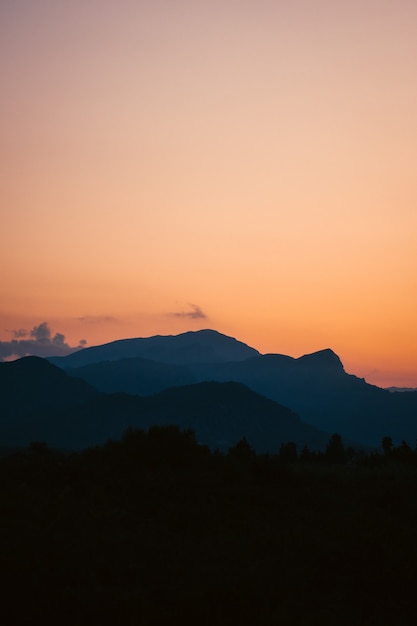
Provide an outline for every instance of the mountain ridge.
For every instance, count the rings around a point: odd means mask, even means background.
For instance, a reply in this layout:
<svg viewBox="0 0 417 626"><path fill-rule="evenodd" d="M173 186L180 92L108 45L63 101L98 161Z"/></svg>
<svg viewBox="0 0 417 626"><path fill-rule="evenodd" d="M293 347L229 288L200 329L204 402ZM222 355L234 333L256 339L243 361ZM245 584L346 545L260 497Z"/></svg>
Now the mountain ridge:
<svg viewBox="0 0 417 626"><path fill-rule="evenodd" d="M257 394L241 383L212 381L174 387L146 397L124 393L101 393L80 379L70 376L63 370L45 360L35 357L27 357L19 362L5 363L0 369L0 442L2 446L24 446L33 441L44 441L53 447L78 449L102 444L110 438L119 439L128 427L146 429L154 425L174 424L183 429L193 429L199 442L225 451L245 436L258 452L277 452L281 444L294 440L300 447L307 445L314 449L324 449L329 436L310 425L304 424L292 410ZM51 397L45 392L51 388Z"/></svg>
<svg viewBox="0 0 417 626"><path fill-rule="evenodd" d="M215 331L191 331L178 335L158 336L133 340L121 340L86 349L60 359L50 359L75 378L81 378L99 393L121 392L149 397L169 387L207 382L237 382L247 386L254 392L292 410L306 423L323 432L337 432L346 440L355 441L364 446L379 446L383 437L390 435L397 445L402 439L413 443L417 438L417 393L394 393L367 383L364 379L346 373L339 357L329 348L296 358L277 354L262 354L243 343ZM96 359L100 362L77 367L73 360L85 355L89 361ZM126 349L136 356L126 358Z"/></svg>
<svg viewBox="0 0 417 626"><path fill-rule="evenodd" d="M202 362L222 362L230 360L243 360L250 357L260 355L259 351L238 340L211 329L205 329L197 331L189 331L176 335L159 335L117 340L97 346L88 347L63 357L51 357L47 359L51 362L62 367L86 365L104 360L119 360L123 358L133 358L137 357L148 358L152 355L152 360L175 364Z"/></svg>
<svg viewBox="0 0 417 626"><path fill-rule="evenodd" d="M243 383L255 392L292 409L305 422L325 432L338 432L345 438L370 446L378 446L384 436L389 435L397 442L403 439L414 442L417 437L417 393L391 393L345 371L342 361L334 351L328 348L296 358L278 354L263 354L239 342L239 352L230 351L229 346L237 344L236 340L214 331L205 330L166 338L157 335L157 342L182 342L183 335L195 346L191 352L184 351L178 356L182 348L168 352L151 350L147 352L153 362L145 373L129 376L127 368L125 378L114 375L111 384L102 371L106 369L117 371L118 362L114 361L106 366L91 363L88 371L75 368L67 369L74 355L60 359L59 364L73 375L83 377L86 381L104 391L109 384L112 391L124 391L149 395L170 386L174 375L174 369L168 375L166 365L181 367L177 372L182 384L201 382L209 380L221 382L233 381ZM213 353L206 349L200 350L200 340L204 335L208 341L215 339L223 344L222 360L213 360ZM111 386L118 379L117 388Z"/></svg>

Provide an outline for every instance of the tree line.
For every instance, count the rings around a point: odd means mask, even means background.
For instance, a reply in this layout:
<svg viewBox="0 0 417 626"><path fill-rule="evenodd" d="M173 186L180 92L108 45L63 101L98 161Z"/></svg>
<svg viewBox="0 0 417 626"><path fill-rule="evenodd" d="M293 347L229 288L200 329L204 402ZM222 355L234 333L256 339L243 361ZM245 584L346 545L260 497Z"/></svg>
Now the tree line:
<svg viewBox="0 0 417 626"><path fill-rule="evenodd" d="M386 437L379 451L351 451L338 434L332 435L324 452L313 452L287 442L274 454L258 454L244 438L223 454L198 444L193 432L167 426L140 430L128 429L120 440L79 452L57 451L39 442L0 459L0 562L3 575L0 622L8 625L32 623L72 625L121 623L127 626L226 625L244 624L304 626L391 625L410 626L415 623L415 581L417 577L417 497L416 451L403 444L396 446Z"/></svg>
<svg viewBox="0 0 417 626"><path fill-rule="evenodd" d="M276 454L258 455L244 436L236 445L229 449L228 455L233 458L239 458L243 461L262 456L267 459L278 460L284 465L290 465L297 464L301 466L316 465L343 465L372 466L385 465L391 463L417 466L417 446L413 449L404 439L395 447L391 436L386 436L382 439L380 449L366 448L362 447L356 448L354 446L345 444L341 435L334 432L330 437L324 451L311 450L306 444L299 450L295 442L283 443Z"/></svg>

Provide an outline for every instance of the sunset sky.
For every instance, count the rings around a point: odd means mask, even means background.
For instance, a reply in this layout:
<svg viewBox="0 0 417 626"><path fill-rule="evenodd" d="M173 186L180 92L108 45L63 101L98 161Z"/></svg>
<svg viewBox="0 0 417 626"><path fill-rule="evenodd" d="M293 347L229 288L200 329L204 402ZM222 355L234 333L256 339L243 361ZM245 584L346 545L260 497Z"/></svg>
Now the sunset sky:
<svg viewBox="0 0 417 626"><path fill-rule="evenodd" d="M417 3L413 0L103 0L12 0L0 2L0 167L1 219L0 244L0 342L6 359L8 347L43 339L57 345L92 345L117 339L212 328L237 338L260 350L297 356L329 347L341 357L347 371L378 385L417 386Z"/></svg>

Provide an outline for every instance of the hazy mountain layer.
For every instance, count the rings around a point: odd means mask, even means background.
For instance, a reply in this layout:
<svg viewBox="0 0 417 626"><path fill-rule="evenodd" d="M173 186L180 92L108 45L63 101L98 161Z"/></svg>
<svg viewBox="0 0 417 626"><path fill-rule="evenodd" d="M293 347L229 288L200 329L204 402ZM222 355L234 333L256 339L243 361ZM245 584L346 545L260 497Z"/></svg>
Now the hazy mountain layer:
<svg viewBox="0 0 417 626"><path fill-rule="evenodd" d="M27 445L33 440L44 441L53 447L80 448L101 444L110 438L119 438L128 427L145 429L154 424L175 424L183 428L191 428L195 431L198 441L226 451L244 436L257 451L278 452L281 444L290 441L316 449L324 448L329 436L302 422L291 410L256 394L244 385L233 383L205 383L169 389L157 395L144 398L123 393L115 394L99 393L83 381L70 376L55 366L37 357L28 357L17 362L1 364L0 373L0 387L2 402L0 425L0 445L5 446Z"/></svg>
<svg viewBox="0 0 417 626"><path fill-rule="evenodd" d="M398 444L403 438L413 445L417 438L417 392L393 393L366 383L363 379L346 373L339 358L332 350L328 349L298 358L275 354L260 355L256 350L213 331L206 330L170 337L159 337L116 342L95 348L86 349L57 361L61 367L70 368L71 374L81 377L103 391L124 391L149 395L173 385L205 381L233 381L243 383L258 393L292 409L305 421L326 432L338 432L344 437L367 445L378 446L384 436L390 435ZM135 359L94 364L93 359L100 361L103 354L111 353L115 360L121 352L135 355ZM90 366L82 368L75 368L76 360L89 360ZM145 353L149 361L139 361L137 357ZM212 361L219 353L223 358Z"/></svg>
<svg viewBox="0 0 417 626"><path fill-rule="evenodd" d="M265 355L239 363L218 364L215 368L206 365L198 367L195 373L200 379L240 381L259 393L291 408L306 422L312 424L321 430L340 433L343 437L357 441L365 445L378 446L384 436L389 435L398 443L404 439L414 446L417 436L417 393L393 393L369 384L365 380L346 373L338 357L331 350L327 350L296 359L274 355Z"/></svg>
<svg viewBox="0 0 417 626"><path fill-rule="evenodd" d="M100 391L107 393L118 392L122 391L130 394L141 395L151 395L170 387L189 384L197 381L196 377L189 368L181 365L162 363L139 357L112 361L104 361L74 368L66 368L66 372L70 375L81 378Z"/></svg>
<svg viewBox="0 0 417 626"><path fill-rule="evenodd" d="M212 363L243 360L253 356L260 355L258 351L235 339L221 334L213 330L203 330L194 332L190 331L176 336L156 336L148 338L123 339L99 346L82 349L65 357L53 357L48 360L53 363L62 367L78 367L102 361L110 361L138 357L173 364Z"/></svg>

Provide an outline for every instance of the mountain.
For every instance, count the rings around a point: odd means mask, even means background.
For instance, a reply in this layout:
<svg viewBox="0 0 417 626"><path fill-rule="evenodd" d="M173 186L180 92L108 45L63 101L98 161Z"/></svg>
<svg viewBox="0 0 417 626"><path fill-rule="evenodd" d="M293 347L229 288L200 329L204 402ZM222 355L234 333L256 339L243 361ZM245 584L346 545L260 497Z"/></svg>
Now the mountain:
<svg viewBox="0 0 417 626"><path fill-rule="evenodd" d="M226 451L244 436L258 452L278 452L281 444L290 441L316 449L324 448L330 436L302 422L291 410L263 397L241 384L210 382L171 388L153 396L143 397L119 393L107 394L101 393L80 379L72 377L51 363L36 357L28 357L15 362L0 364L0 395L1 399L0 442L1 446L24 446L35 440L44 441L54 447L78 449L101 444L110 438L120 438L128 427L147 429L154 424L172 424L195 430L198 442Z"/></svg>
<svg viewBox="0 0 417 626"><path fill-rule="evenodd" d="M264 355L238 363L218 364L215 368L208 365L201 365L194 372L198 379L205 379L221 381L230 380L241 382L262 395L292 408L303 420L326 432L337 432L347 439L353 440L369 446L378 446L384 436L390 435L397 444L404 438L413 446L417 436L417 393L393 393L367 383L362 379L346 373L338 356L329 349L295 359L279 355Z"/></svg>
<svg viewBox="0 0 417 626"><path fill-rule="evenodd" d="M194 430L198 440L214 448L225 450L232 446L244 436L258 452L266 452L277 453L282 443L293 441L301 448L306 445L314 449L324 449L330 435L320 432L315 428L302 422L293 411L252 391L240 383L226 382L222 383L210 382L169 389L149 399L145 405L143 416L149 416L150 423L176 423L182 428L190 428Z"/></svg>
<svg viewBox="0 0 417 626"><path fill-rule="evenodd" d="M225 382L229 381L240 382L259 394L291 408L306 422L325 432L338 432L345 438L370 446L379 446L383 436L390 435L397 444L404 438L413 446L417 436L417 393L393 393L369 384L365 380L346 373L339 357L330 348L297 358L276 354L263 355L248 346L214 331L205 330L176 336L126 340L84 350L54 361L73 375L82 378L102 391L122 391L144 395L149 395L174 385L210 381ZM135 354L135 358L115 360L125 353ZM79 361L88 361L89 365L77 366Z"/></svg>
<svg viewBox="0 0 417 626"><path fill-rule="evenodd" d="M34 410L39 408L63 406L75 406L97 395L97 391L83 380L71 378L61 369L53 365L46 360L39 357L29 356L12 362L0 363L0 404L2 416L25 410Z"/></svg>
<svg viewBox="0 0 417 626"><path fill-rule="evenodd" d="M82 403L87 402L98 395L98 391L82 380L70 377L65 372L39 357L25 357L16 361L5 363L0 363L0 446L27 445L30 441L42 439L42 435L47 433L49 427L55 428L55 417L57 413L65 409L76 410ZM62 425L63 432L68 426Z"/></svg>
<svg viewBox="0 0 417 626"><path fill-rule="evenodd" d="M65 357L52 357L47 360L63 368L74 367L79 367L103 361L111 361L138 357L164 363L180 365L199 363L213 363L233 361L240 361L260 354L258 351L235 339L224 335L214 330L202 330L198 331L191 331L174 336L156 336L145 338L124 339L101 345L80 350Z"/></svg>
<svg viewBox="0 0 417 626"><path fill-rule="evenodd" d="M101 430L100 435L102 442L110 437L117 438L129 427L147 429L153 425L175 424L184 429L190 428L195 431L198 442L208 445L213 449L226 450L245 437L258 452L278 452L282 443L293 441L301 448L306 445L313 449L323 449L329 439L329 435L301 422L298 416L289 409L259 395L240 383L226 383L207 382L198 384L172 388L146 398L124 394L112 394L94 399L83 407L84 415L83 420L84 424L90 421L88 415L94 416L99 415L102 423L106 425L105 434Z"/></svg>
<svg viewBox="0 0 417 626"><path fill-rule="evenodd" d="M111 361L103 361L79 367L70 367L65 370L69 375L81 378L102 392L109 393L122 391L134 395L151 395L169 387L184 385L196 382L196 378L190 369L184 366L162 363L138 357Z"/></svg>

